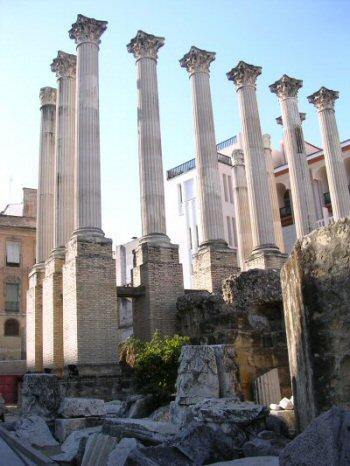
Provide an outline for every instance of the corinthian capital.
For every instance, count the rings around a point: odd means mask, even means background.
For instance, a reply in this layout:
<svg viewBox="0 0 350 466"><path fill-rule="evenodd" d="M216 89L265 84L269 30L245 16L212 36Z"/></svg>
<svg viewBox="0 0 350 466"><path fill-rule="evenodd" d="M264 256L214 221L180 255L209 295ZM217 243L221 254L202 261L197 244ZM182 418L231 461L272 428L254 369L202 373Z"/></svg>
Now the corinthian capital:
<svg viewBox="0 0 350 466"><path fill-rule="evenodd" d="M262 73L262 67L248 64L241 60L236 67L231 69L226 75L229 81L233 81L235 85L239 88L246 85L255 86L256 80L258 76Z"/></svg>
<svg viewBox="0 0 350 466"><path fill-rule="evenodd" d="M281 79L280 79L271 85L269 87L272 93L275 93L279 98L283 99L289 97L296 97L300 88L302 87L303 81L298 79L292 78L284 74Z"/></svg>
<svg viewBox="0 0 350 466"><path fill-rule="evenodd" d="M41 106L48 105L56 105L56 101L57 91L55 88L49 87L44 87L40 89L39 98L40 98Z"/></svg>
<svg viewBox="0 0 350 466"><path fill-rule="evenodd" d="M158 56L158 50L164 45L165 39L164 37L160 37L149 34L143 31L139 30L134 38L130 42L127 46L127 51L133 54L136 60L143 58L149 58L157 60Z"/></svg>
<svg viewBox="0 0 350 466"><path fill-rule="evenodd" d="M101 35L106 31L108 22L104 21L97 20L93 18L89 18L83 15L79 14L77 17L77 21L73 24L69 32L69 37L75 40L76 44L78 45L85 42L90 42L99 45L101 41L100 40Z"/></svg>
<svg viewBox="0 0 350 466"><path fill-rule="evenodd" d="M199 72L209 73L210 65L215 59L215 52L211 52L204 50L198 48L194 46L192 46L189 52L180 60L179 60L181 67L186 68L186 69L190 75L194 73Z"/></svg>
<svg viewBox="0 0 350 466"><path fill-rule="evenodd" d="M243 166L245 165L244 160L244 155L243 150L239 149L234 149L231 156L232 160L232 166Z"/></svg>
<svg viewBox="0 0 350 466"><path fill-rule="evenodd" d="M320 111L327 109L334 109L335 100L339 98L339 92L325 88L326 87L321 87L320 90L314 93L308 97L308 101L316 106L316 108Z"/></svg>
<svg viewBox="0 0 350 466"><path fill-rule="evenodd" d="M51 65L51 70L56 73L56 77L59 78L66 77L70 77L75 78L76 74L76 55L66 53L62 51L58 51L57 57L53 61Z"/></svg>

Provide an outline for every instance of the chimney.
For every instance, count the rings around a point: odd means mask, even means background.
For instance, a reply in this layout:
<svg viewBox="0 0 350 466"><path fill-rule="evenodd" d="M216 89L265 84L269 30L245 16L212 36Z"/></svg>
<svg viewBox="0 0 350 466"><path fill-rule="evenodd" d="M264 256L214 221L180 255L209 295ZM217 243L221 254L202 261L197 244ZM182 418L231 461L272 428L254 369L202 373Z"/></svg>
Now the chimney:
<svg viewBox="0 0 350 466"><path fill-rule="evenodd" d="M25 217L29 217L36 218L37 208L37 191L36 189L28 188L23 188L23 216Z"/></svg>

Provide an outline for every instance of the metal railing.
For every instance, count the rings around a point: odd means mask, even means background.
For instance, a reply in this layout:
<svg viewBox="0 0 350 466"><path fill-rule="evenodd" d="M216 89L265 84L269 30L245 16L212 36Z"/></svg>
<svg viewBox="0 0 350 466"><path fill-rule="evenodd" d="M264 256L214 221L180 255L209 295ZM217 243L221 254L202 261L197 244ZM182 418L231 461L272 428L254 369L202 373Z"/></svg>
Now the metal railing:
<svg viewBox="0 0 350 466"><path fill-rule="evenodd" d="M216 148L217 148L218 151L224 149L229 146L235 144L237 141L237 136L234 136L230 138L217 144Z"/></svg>
<svg viewBox="0 0 350 466"><path fill-rule="evenodd" d="M220 154L219 152L218 157L218 161L230 166L232 165L232 161L230 157L223 154Z"/></svg>
<svg viewBox="0 0 350 466"><path fill-rule="evenodd" d="M195 160L194 158L190 160L171 169L167 171L167 178L168 180L175 177L187 172L195 168Z"/></svg>

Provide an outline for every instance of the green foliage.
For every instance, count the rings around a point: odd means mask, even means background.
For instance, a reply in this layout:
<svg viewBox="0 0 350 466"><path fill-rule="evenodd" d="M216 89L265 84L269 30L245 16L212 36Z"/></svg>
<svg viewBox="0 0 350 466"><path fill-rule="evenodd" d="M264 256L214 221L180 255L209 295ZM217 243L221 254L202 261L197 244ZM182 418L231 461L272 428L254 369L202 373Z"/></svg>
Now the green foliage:
<svg viewBox="0 0 350 466"><path fill-rule="evenodd" d="M120 359L134 369L136 387L141 393L152 394L158 403L163 403L168 401L175 390L175 384L177 376L178 362L182 346L190 343L189 338L177 335L170 337L164 337L157 331L153 336L152 340L148 342L144 342L134 338L129 338L121 347Z"/></svg>

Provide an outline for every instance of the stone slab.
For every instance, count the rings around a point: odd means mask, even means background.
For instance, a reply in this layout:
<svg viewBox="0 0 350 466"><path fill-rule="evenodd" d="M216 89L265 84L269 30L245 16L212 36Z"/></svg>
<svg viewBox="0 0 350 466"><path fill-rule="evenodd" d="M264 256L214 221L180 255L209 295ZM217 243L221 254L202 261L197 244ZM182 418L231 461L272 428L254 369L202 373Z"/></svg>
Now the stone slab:
<svg viewBox="0 0 350 466"><path fill-rule="evenodd" d="M86 418L75 418L71 419L55 419L55 436L62 444L68 436L74 431L84 429L86 426Z"/></svg>
<svg viewBox="0 0 350 466"><path fill-rule="evenodd" d="M59 414L65 418L85 417L98 416L106 416L106 410L104 401L100 399L86 398L64 398L62 402L59 410Z"/></svg>
<svg viewBox="0 0 350 466"><path fill-rule="evenodd" d="M41 447L57 446L58 442L54 439L45 421L41 417L37 416L32 416L25 418L21 418L16 422L15 427L15 435L17 438L34 446Z"/></svg>

